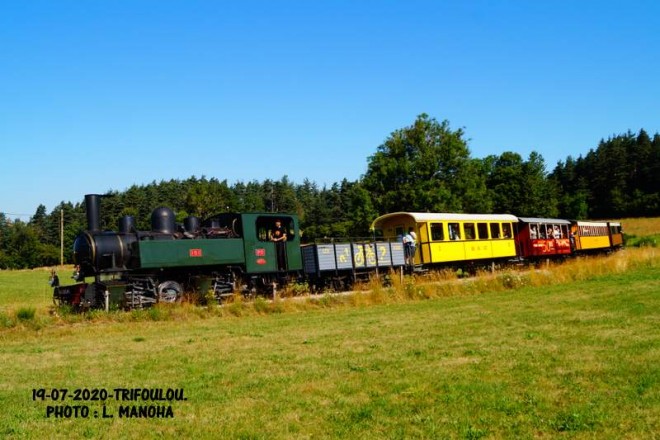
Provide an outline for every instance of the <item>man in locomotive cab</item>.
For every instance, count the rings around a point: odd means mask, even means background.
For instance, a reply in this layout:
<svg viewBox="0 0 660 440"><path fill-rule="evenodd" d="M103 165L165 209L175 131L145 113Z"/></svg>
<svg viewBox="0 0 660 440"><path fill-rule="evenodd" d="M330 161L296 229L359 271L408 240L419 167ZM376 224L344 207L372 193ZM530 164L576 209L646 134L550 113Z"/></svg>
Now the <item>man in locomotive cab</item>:
<svg viewBox="0 0 660 440"><path fill-rule="evenodd" d="M270 235L270 240L275 242L277 261L278 270L286 270L286 246L287 236L286 229L282 225L281 219L276 219L274 226L271 230Z"/></svg>

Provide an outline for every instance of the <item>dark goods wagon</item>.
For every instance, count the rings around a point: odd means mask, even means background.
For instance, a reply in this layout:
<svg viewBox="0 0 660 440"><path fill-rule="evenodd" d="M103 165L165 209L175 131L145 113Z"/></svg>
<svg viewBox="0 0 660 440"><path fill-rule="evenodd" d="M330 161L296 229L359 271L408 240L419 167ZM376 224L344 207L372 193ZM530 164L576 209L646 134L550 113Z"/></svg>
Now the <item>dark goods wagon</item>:
<svg viewBox="0 0 660 440"><path fill-rule="evenodd" d="M302 254L304 272L311 286L317 290L321 290L328 287L338 290L348 290L358 279L366 278L375 273L377 276L381 270L387 278L392 269L405 267L404 245L399 241L358 241L349 243L342 242L318 243L303 245L301 250Z"/></svg>

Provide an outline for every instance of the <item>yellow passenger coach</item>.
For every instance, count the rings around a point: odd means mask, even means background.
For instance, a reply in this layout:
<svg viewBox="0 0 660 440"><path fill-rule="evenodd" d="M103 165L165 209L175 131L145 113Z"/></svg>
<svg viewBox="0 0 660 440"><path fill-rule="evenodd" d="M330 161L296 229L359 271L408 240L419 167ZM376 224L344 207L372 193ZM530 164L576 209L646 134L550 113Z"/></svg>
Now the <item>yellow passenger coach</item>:
<svg viewBox="0 0 660 440"><path fill-rule="evenodd" d="M516 257L516 247L514 239L514 228L518 221L517 216L502 214L470 214L397 212L381 216L373 221L372 228L376 234L391 239L404 236L412 226L417 236L417 247L414 259L415 264L440 264L461 261L491 261Z"/></svg>
<svg viewBox="0 0 660 440"><path fill-rule="evenodd" d="M578 252L590 252L608 250L613 250L623 246L623 235L621 223L617 222L604 222L574 221L571 226L571 232L573 236L575 250Z"/></svg>

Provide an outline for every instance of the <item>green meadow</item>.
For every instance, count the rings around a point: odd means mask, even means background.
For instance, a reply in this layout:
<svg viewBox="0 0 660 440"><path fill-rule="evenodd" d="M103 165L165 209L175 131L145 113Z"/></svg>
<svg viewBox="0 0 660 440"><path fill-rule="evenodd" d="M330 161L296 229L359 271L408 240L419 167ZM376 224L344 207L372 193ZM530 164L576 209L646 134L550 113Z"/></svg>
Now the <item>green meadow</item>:
<svg viewBox="0 0 660 440"><path fill-rule="evenodd" d="M560 265L460 280L451 278L407 279L386 289L374 283L355 294L252 302L237 301L223 307L175 306L137 312L94 313L86 315L54 314L50 306L47 270L0 272L0 438L137 438L447 438L466 439L489 438L658 438L660 426L660 252L656 248L626 249L611 256L576 260ZM126 400L131 389L182 390L185 400Z"/></svg>

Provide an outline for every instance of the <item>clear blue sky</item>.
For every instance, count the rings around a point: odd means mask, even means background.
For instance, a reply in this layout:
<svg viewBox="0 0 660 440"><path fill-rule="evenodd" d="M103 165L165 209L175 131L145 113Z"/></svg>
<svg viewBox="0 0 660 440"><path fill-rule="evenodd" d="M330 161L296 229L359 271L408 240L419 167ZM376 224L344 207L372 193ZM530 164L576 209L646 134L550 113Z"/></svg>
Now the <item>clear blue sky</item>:
<svg viewBox="0 0 660 440"><path fill-rule="evenodd" d="M27 220L41 203L50 211L61 201L80 202L85 194L127 189L130 185L195 176L241 181L288 178L297 184L308 178L323 187L346 178L354 181L366 172L367 160L392 132L411 124L421 112L465 130L473 158L515 150L525 158L534 149L543 155L549 170L566 157L584 155L603 138L645 128L651 135L660 130L660 1L270 1L20 1L0 0L0 211Z"/></svg>

